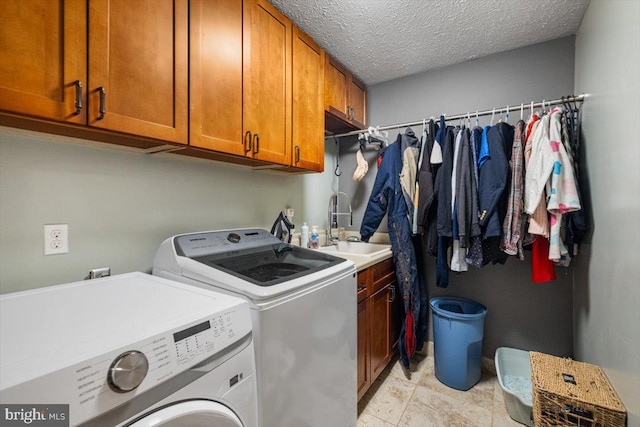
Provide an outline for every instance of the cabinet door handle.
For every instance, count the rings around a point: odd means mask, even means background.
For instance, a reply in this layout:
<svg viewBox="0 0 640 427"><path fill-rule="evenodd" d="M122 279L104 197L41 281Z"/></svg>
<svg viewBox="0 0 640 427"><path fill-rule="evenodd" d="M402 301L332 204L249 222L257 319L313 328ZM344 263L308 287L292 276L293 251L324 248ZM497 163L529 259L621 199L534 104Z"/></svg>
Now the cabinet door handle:
<svg viewBox="0 0 640 427"><path fill-rule="evenodd" d="M79 115L83 107L82 102L82 84L80 80L76 80L74 83L75 87L76 87L75 106L76 109L73 115Z"/></svg>
<svg viewBox="0 0 640 427"><path fill-rule="evenodd" d="M245 134L244 141L243 140L245 154L251 151L252 149L252 136L251 131L247 131Z"/></svg>
<svg viewBox="0 0 640 427"><path fill-rule="evenodd" d="M254 140L253 149L253 153L254 155L258 153L259 151L259 133L258 135L257 133L253 135L253 142Z"/></svg>
<svg viewBox="0 0 640 427"><path fill-rule="evenodd" d="M300 161L300 146L296 146L295 149L295 163L299 163Z"/></svg>
<svg viewBox="0 0 640 427"><path fill-rule="evenodd" d="M391 295L389 299L389 302L394 302L396 297L395 286L392 285L390 288L391 291Z"/></svg>
<svg viewBox="0 0 640 427"><path fill-rule="evenodd" d="M99 87L98 89L100 102L99 100L99 110L100 114L97 118L97 120L101 120L104 119L106 113L106 109L105 105L106 91L104 87Z"/></svg>
<svg viewBox="0 0 640 427"><path fill-rule="evenodd" d="M366 285L360 285L359 287L358 285L357 292L363 291L367 289Z"/></svg>

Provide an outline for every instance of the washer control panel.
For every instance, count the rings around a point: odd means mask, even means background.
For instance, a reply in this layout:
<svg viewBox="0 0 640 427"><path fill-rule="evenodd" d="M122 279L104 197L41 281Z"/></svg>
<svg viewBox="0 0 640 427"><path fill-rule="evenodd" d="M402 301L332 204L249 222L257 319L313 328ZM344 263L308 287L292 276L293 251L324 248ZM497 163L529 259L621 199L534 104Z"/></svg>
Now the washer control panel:
<svg viewBox="0 0 640 427"><path fill-rule="evenodd" d="M68 403L73 425L78 424L125 403L134 397L181 373L222 351L248 335L252 329L249 309L247 304L243 303L218 311L195 320L142 341L114 349L93 358L67 367L40 377L26 384L19 384L8 390L17 401L49 401L52 396L56 396L56 403Z"/></svg>

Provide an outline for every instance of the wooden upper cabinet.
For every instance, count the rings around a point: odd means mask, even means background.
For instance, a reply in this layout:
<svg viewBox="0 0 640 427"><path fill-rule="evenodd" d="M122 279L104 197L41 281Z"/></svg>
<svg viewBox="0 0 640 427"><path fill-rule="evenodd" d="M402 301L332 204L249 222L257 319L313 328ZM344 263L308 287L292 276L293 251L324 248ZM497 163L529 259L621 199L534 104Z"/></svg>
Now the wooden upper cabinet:
<svg viewBox="0 0 640 427"><path fill-rule="evenodd" d="M306 34L294 26L293 37L293 100L292 111L293 143L292 166L309 170L324 171L324 51Z"/></svg>
<svg viewBox="0 0 640 427"><path fill-rule="evenodd" d="M339 132L363 128L366 128L366 86L355 78L349 70L330 56L326 54L325 65L325 87L324 91L326 117L325 128L333 132Z"/></svg>
<svg viewBox="0 0 640 427"><path fill-rule="evenodd" d="M356 127L361 129L366 127L366 86L352 75L349 88L349 104L351 108L351 121Z"/></svg>
<svg viewBox="0 0 640 427"><path fill-rule="evenodd" d="M242 80L243 62L242 50L243 12L242 2L237 0L219 0L214 2L206 0L191 0L190 5L190 123L189 142L191 146L242 156L246 155L243 143L242 114L243 84Z"/></svg>
<svg viewBox="0 0 640 427"><path fill-rule="evenodd" d="M255 159L286 166L291 164L291 143L292 131L291 124L292 92L291 72L292 50L292 22L265 0L245 0L244 4L243 95L243 116L244 138L250 140L247 147Z"/></svg>
<svg viewBox="0 0 640 427"><path fill-rule="evenodd" d="M326 55L325 64L325 110L342 119L348 120L348 98L350 82L350 75L349 71L329 55Z"/></svg>
<svg viewBox="0 0 640 427"><path fill-rule="evenodd" d="M188 133L188 61L188 0L89 0L89 82L88 86L89 106L88 124L95 127L174 142L187 143Z"/></svg>
<svg viewBox="0 0 640 427"><path fill-rule="evenodd" d="M0 16L4 17L0 29L0 110L59 121L84 124L86 120L87 53L86 48L86 0L1 0L0 5ZM82 87L81 92L77 91L77 80Z"/></svg>

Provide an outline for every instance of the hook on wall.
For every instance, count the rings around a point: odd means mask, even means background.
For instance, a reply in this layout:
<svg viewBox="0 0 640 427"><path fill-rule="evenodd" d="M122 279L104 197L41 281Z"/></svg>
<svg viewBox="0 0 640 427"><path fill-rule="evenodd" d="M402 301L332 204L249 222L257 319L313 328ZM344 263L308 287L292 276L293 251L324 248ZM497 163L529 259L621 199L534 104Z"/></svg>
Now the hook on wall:
<svg viewBox="0 0 640 427"><path fill-rule="evenodd" d="M336 137L334 137L334 139L336 147L336 166L334 171L334 175L339 177L340 175L341 177L342 173L340 170L339 159L339 139Z"/></svg>

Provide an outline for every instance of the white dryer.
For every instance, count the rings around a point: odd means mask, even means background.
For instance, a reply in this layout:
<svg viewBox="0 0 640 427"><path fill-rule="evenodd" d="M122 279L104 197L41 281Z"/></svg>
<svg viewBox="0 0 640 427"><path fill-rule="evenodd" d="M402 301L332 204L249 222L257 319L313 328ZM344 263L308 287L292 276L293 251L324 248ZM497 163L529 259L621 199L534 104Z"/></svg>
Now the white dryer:
<svg viewBox="0 0 640 427"><path fill-rule="evenodd" d="M68 412L55 412L58 418L68 416L68 426L180 426L257 427L257 393L251 319L248 304L241 299L141 273L131 273L107 278L0 295L0 405L9 409L0 413L0 425L4 416L53 415L47 405L68 405Z"/></svg>

